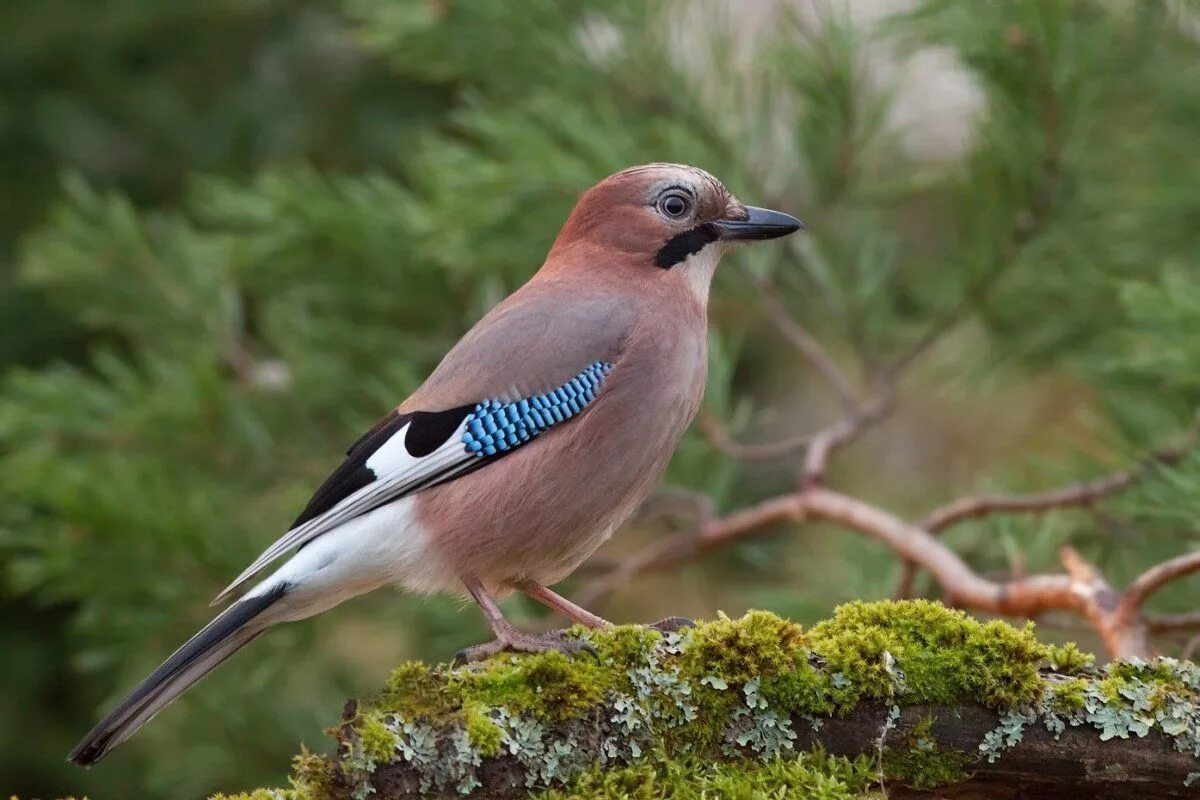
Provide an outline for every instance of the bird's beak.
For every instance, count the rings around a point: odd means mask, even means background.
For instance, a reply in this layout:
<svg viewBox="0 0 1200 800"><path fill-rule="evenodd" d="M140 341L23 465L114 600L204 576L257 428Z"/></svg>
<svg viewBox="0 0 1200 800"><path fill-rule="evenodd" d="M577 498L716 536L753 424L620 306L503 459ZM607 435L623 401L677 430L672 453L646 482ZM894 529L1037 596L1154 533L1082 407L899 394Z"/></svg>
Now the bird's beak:
<svg viewBox="0 0 1200 800"><path fill-rule="evenodd" d="M746 206L747 215L746 219L719 219L712 224L717 228L719 241L751 241L771 239L784 236L804 228L803 222L792 216L781 212L750 206Z"/></svg>

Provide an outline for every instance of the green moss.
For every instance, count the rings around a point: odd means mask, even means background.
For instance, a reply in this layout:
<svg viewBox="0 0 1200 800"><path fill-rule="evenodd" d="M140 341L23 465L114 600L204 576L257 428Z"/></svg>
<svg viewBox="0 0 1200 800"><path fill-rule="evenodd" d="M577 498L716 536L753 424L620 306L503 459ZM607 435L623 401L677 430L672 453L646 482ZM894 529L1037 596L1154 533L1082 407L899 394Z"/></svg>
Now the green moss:
<svg viewBox="0 0 1200 800"><path fill-rule="evenodd" d="M1052 682L1048 687L1047 700L1049 710L1055 713L1068 715L1080 711L1085 707L1088 682L1081 678L1074 678L1069 680Z"/></svg>
<svg viewBox="0 0 1200 800"><path fill-rule="evenodd" d="M1047 659L1052 669L1060 673L1070 675L1078 674L1094 667L1095 659L1094 655L1080 650L1073 641L1064 645L1052 645L1048 647Z"/></svg>
<svg viewBox="0 0 1200 800"><path fill-rule="evenodd" d="M1140 660L1111 662L1106 668L1106 677L1098 683L1104 695L1117 699L1121 689L1135 685L1147 687L1156 693L1187 693L1190 689L1182 680L1173 663L1168 661L1147 662Z"/></svg>
<svg viewBox="0 0 1200 800"><path fill-rule="evenodd" d="M900 742L885 749L882 762L885 774L888 779L899 781L915 789L926 790L957 783L969 777L968 767L977 760L976 754L955 750L941 751L932 732L932 717L925 717Z"/></svg>
<svg viewBox="0 0 1200 800"><path fill-rule="evenodd" d="M899 699L906 703L949 704L974 701L996 708L1011 708L1034 702L1041 695L1042 685L1037 666L1046 658L1049 650L1035 639L1032 623L1019 629L1000 621L981 622L963 613L932 602L919 600L898 602L850 603L837 608L833 618L812 628L807 638L814 652L827 661L828 669L841 672L849 682L832 695L835 703L845 709L864 699L886 700Z"/></svg>
<svg viewBox="0 0 1200 800"><path fill-rule="evenodd" d="M465 727L470 744L481 756L488 757L497 755L500 751L502 743L502 731L483 709L475 704L464 709L465 721Z"/></svg>
<svg viewBox="0 0 1200 800"><path fill-rule="evenodd" d="M806 660L805 638L801 627L774 614L762 611L752 611L736 621L723 615L716 620L699 625L690 631L689 644L681 659L682 675L699 680L707 675L719 676L730 684L743 684L752 678L779 674L793 670Z"/></svg>
<svg viewBox="0 0 1200 800"><path fill-rule="evenodd" d="M762 681L762 693L773 706L798 712L813 714L830 714L839 706L848 708L855 691L852 680L843 674L835 681L829 672L816 669L806 661L780 674L768 677Z"/></svg>
<svg viewBox="0 0 1200 800"><path fill-rule="evenodd" d="M297 800L322 800L329 796L334 766L327 758L309 752L303 745L300 753L294 757L292 764L293 774L291 780L292 786L298 793Z"/></svg>
<svg viewBox="0 0 1200 800"><path fill-rule="evenodd" d="M450 674L447 686L449 695L461 708L476 705L491 708L502 706L514 713L528 713L539 719L556 721L580 716L600 703L613 679L612 670L594 658L585 655L575 659L558 652L546 652L526 656L495 659L477 670L459 670Z"/></svg>
<svg viewBox="0 0 1200 800"><path fill-rule="evenodd" d="M402 708L412 715L419 717L434 717L441 714L445 707L445 682L431 668L422 662L411 661L400 665L391 673L383 691L374 703L379 707L390 708Z"/></svg>
<svg viewBox="0 0 1200 800"><path fill-rule="evenodd" d="M394 758L397 741L397 735L385 724L382 712L374 711L369 711L359 717L355 724L362 751L368 760L374 764L389 763Z"/></svg>
<svg viewBox="0 0 1200 800"><path fill-rule="evenodd" d="M229 795L219 793L212 796L209 800L327 800L330 796L330 783L334 765L324 757L313 754L302 748L301 753L293 758L293 768L292 787L287 789L277 788L261 788L246 792Z"/></svg>
<svg viewBox="0 0 1200 800"><path fill-rule="evenodd" d="M666 752L727 756L749 750L770 756L793 747L769 716L822 715L848 710L863 700L905 704L979 702L999 708L1013 708L1038 700L1044 690L1037 666L1053 654L1076 665L1086 663L1083 655L1071 648L1050 649L1036 642L1030 626L1018 629L1001 622L983 622L928 601L846 604L810 631L768 612L753 611L738 620L722 616L678 634L664 635L641 626L622 626L596 631L572 630L596 649L597 657L569 658L558 652L504 655L476 665L454 669L408 662L394 671L386 687L356 723L362 755L370 763L396 757L397 734L382 723L387 714L428 730L463 730L473 757L488 757L518 746L522 737L539 736L535 727L586 719L598 708L617 708L625 739L611 745L635 760L644 746L660 747ZM913 746L891 749L890 768L900 779L922 786L944 783L962 772L966 756ZM574 774L578 768L546 766L547 774ZM639 773L629 772L620 780L634 780ZM610 770L602 779L619 780Z"/></svg>
<svg viewBox="0 0 1200 800"><path fill-rule="evenodd" d="M814 753L787 759L718 763L693 757L679 759L662 756L620 768L594 768L580 775L569 788L543 790L530 796L535 800L712 800L757 800L761 798L803 797L807 800L847 800L879 796L867 791L877 774L872 761L866 758L850 759Z"/></svg>
<svg viewBox="0 0 1200 800"><path fill-rule="evenodd" d="M662 638L662 634L656 630L644 626L632 625L621 625L598 630L589 631L580 627L573 628L571 632L578 637L586 636L588 640L597 651L599 659L602 663L613 665L629 665L642 662L646 655Z"/></svg>

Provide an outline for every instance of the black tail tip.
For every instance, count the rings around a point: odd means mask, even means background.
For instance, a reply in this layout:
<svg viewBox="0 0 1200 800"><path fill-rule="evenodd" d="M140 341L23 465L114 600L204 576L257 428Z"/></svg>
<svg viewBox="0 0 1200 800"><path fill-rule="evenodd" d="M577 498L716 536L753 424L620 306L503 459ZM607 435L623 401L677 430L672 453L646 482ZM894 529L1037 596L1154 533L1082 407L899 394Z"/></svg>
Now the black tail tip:
<svg viewBox="0 0 1200 800"><path fill-rule="evenodd" d="M102 759L108 752L106 746L108 737L98 740L86 740L78 745L67 757L67 761L85 768L90 767Z"/></svg>

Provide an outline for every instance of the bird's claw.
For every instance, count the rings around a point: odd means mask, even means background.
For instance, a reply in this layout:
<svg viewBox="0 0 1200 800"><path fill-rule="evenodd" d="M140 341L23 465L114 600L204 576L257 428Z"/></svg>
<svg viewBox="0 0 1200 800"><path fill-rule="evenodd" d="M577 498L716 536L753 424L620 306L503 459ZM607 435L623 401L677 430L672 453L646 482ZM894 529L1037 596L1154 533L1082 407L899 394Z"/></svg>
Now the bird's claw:
<svg viewBox="0 0 1200 800"><path fill-rule="evenodd" d="M563 631L553 631L545 634L532 634L516 633L484 643L466 648L455 655L454 666L460 666L481 661L504 652L518 652L533 653L553 651L560 652L572 657L580 653L585 653L598 659L598 653L592 645L585 641L567 638Z"/></svg>

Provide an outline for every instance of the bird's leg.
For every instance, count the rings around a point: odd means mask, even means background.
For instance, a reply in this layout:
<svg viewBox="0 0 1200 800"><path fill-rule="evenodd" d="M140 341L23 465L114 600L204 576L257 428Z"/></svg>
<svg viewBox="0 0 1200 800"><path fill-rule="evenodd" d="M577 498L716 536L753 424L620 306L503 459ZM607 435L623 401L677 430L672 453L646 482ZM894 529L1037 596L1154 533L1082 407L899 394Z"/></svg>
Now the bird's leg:
<svg viewBox="0 0 1200 800"><path fill-rule="evenodd" d="M524 580L514 584L515 588L574 622L589 628L610 627L612 623L588 611L540 584L530 580ZM663 633L676 632L695 625L694 621L680 616L670 616L648 626Z"/></svg>
<svg viewBox="0 0 1200 800"><path fill-rule="evenodd" d="M525 579L514 584L515 588L572 621L588 628L596 628L609 627L611 623L564 598L545 586L531 580Z"/></svg>
<svg viewBox="0 0 1200 800"><path fill-rule="evenodd" d="M496 637L494 641L467 648L456 655L455 662L460 664L478 661L507 650L526 652L558 651L570 655L582 652L595 652L586 642L564 638L560 632L538 635L526 633L513 626L502 614L495 600L479 581L473 578L465 578L464 584L475 601L479 606Z"/></svg>

